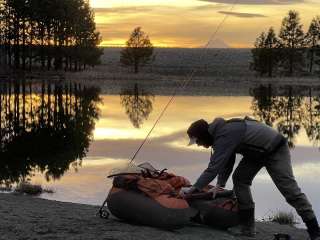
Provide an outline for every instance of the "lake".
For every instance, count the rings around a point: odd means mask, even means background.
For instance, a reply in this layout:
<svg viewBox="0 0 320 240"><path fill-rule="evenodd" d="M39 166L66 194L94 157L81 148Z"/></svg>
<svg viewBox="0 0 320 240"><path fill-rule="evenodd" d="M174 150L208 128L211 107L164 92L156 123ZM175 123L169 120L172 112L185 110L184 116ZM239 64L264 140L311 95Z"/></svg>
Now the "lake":
<svg viewBox="0 0 320 240"><path fill-rule="evenodd" d="M1 83L0 109L1 129L0 182L12 184L22 179L28 179L32 182L54 189L54 194L41 194L42 198L71 202L99 205L103 202L112 183L107 177L114 168L119 168L128 163L150 130L171 96L172 89L164 89L162 94L155 95L149 90L142 89L139 83L123 86L118 94L105 94L98 89L71 83L59 83L47 81L35 84L24 81ZM275 88L270 84L250 89L241 96L220 96L182 95L176 96L135 159L136 163L149 162L158 169L168 168L169 172L184 176L194 182L207 165L210 155L210 150L195 146L189 147L186 130L193 121L201 118L211 121L216 117L229 118L251 116L276 128L286 136L290 144L294 171L297 181L312 203L318 217L320 217L320 196L318 192L320 181L319 143L320 139L320 96L318 88L284 86ZM266 171L262 170L255 179L252 188L254 198L256 202L256 219L266 218L279 210L292 211L272 182ZM226 187L232 189L232 182L230 178ZM237 156L238 162L242 156Z"/></svg>

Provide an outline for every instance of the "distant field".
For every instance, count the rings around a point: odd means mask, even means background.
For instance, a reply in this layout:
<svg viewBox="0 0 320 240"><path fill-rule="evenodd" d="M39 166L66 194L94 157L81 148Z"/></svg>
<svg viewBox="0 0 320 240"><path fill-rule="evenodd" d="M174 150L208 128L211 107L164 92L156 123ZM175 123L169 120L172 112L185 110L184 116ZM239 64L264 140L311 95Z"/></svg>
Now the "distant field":
<svg viewBox="0 0 320 240"><path fill-rule="evenodd" d="M199 49L177 48L155 48L155 55L156 57L154 62L148 66L144 67L143 72L148 73L171 75L185 75L189 73L195 69L198 76L252 76L255 74L249 70L251 55L250 49ZM128 72L128 69L121 68L119 63L120 59L120 54L121 48L104 48L104 54L102 57L102 64L107 67L112 67L114 71L124 72Z"/></svg>
<svg viewBox="0 0 320 240"><path fill-rule="evenodd" d="M102 57L102 64L84 72L66 73L66 78L75 80L79 82L100 87L104 93L115 94L121 93L122 89L133 88L134 84L138 83L140 87L155 94L166 95L171 95L173 91L176 87L188 83L186 88L179 87L178 95L248 95L251 88L261 84L286 85L295 85L318 86L320 82L318 77L314 76L286 77L284 76L271 78L265 77L259 77L255 72L250 70L251 53L251 49L199 49L177 48L155 48L156 59L153 63L143 68L138 74L134 74L132 69L120 66L120 54L121 48L104 48L104 54ZM192 71L196 72L189 78Z"/></svg>

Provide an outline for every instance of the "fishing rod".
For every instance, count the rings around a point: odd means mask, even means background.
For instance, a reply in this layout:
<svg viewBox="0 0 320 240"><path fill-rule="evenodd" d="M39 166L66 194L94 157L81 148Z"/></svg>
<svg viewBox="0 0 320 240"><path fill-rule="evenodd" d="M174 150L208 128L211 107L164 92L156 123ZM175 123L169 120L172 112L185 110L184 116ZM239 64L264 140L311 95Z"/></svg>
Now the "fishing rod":
<svg viewBox="0 0 320 240"><path fill-rule="evenodd" d="M180 88L183 90L192 79L197 71L193 68L189 76L187 76L185 80L181 83L183 84L177 86L174 90L172 95L167 103L161 112L146 136L132 157L129 163L130 165L136 157L137 155L144 145L154 129L160 120L171 103L172 103ZM226 13L224 17L220 23L218 25L216 29L211 35L204 48L206 51L198 58L201 60L203 56L207 53L208 47L222 26L229 16L230 15ZM239 0L234 0L234 1L229 11L230 14L233 11Z"/></svg>

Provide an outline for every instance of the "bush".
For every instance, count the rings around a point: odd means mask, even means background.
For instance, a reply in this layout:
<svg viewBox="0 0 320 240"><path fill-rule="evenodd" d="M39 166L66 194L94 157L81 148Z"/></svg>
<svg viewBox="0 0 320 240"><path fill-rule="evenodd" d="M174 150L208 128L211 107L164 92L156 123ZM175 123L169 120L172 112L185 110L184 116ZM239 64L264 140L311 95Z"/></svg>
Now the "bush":
<svg viewBox="0 0 320 240"><path fill-rule="evenodd" d="M18 193L22 193L30 195L38 195L45 192L47 193L51 193L55 192L51 189L45 189L40 185L36 184L32 184L28 182L20 182L15 189L14 193L15 192Z"/></svg>
<svg viewBox="0 0 320 240"><path fill-rule="evenodd" d="M0 185L0 191L3 192L11 192L12 190L12 186L10 185Z"/></svg>

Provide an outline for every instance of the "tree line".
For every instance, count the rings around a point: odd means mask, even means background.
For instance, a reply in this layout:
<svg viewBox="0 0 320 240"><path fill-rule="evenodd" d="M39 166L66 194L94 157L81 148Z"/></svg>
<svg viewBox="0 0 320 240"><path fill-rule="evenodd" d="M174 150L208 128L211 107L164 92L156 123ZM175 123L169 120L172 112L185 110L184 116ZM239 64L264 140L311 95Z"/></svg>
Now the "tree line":
<svg viewBox="0 0 320 240"><path fill-rule="evenodd" d="M271 26L267 32L262 32L256 40L252 52L252 60L251 67L262 76L272 77L281 74L292 76L295 74L307 74L305 73L313 74L315 71L315 65L320 66L320 16L314 17L306 33L304 32L300 17L298 12L291 10L288 14L282 21L281 27L278 36L275 32L274 28Z"/></svg>
<svg viewBox="0 0 320 240"><path fill-rule="evenodd" d="M0 0L0 64L7 65L15 69L30 70L36 68L44 70L73 70L75 71L83 69L87 66L93 66L99 63L100 56L102 55L102 50L97 47L101 41L100 33L96 31L96 26L94 20L94 14L87 1L83 0Z"/></svg>

